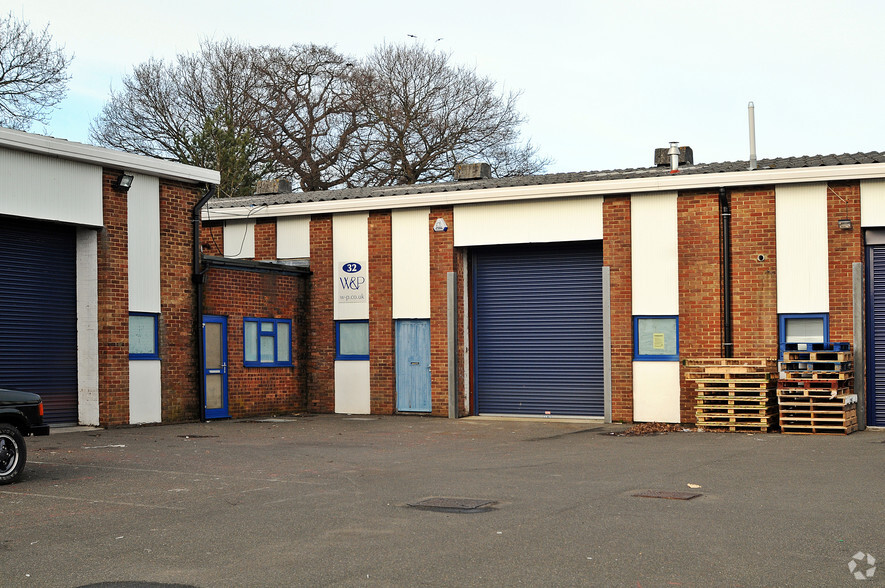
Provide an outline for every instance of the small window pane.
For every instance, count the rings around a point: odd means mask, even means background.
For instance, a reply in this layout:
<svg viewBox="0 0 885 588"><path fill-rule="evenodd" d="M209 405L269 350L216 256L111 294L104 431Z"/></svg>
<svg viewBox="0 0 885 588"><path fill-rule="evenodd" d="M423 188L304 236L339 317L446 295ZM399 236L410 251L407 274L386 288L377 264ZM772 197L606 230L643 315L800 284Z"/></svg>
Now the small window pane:
<svg viewBox="0 0 885 588"><path fill-rule="evenodd" d="M273 322L261 322L261 332L264 333L272 333L273 331L273 326L274 328Z"/></svg>
<svg viewBox="0 0 885 588"><path fill-rule="evenodd" d="M258 331L258 324L255 322L246 322L244 325L244 356L246 361L257 362L258 360L258 347L257 349L258 339L257 333Z"/></svg>
<svg viewBox="0 0 885 588"><path fill-rule="evenodd" d="M260 363L272 363L275 361L274 356L275 341L273 336L262 336L260 343L260 352L261 354Z"/></svg>
<svg viewBox="0 0 885 588"><path fill-rule="evenodd" d="M129 320L129 354L152 355L157 354L156 335L156 317L148 315L130 315Z"/></svg>
<svg viewBox="0 0 885 588"><path fill-rule="evenodd" d="M367 322L343 322L339 324L339 353L343 356L349 355L362 356L369 356L369 326Z"/></svg>
<svg viewBox="0 0 885 588"><path fill-rule="evenodd" d="M808 342L809 343L824 343L824 320L820 317L815 318L789 318L785 319L786 343Z"/></svg>
<svg viewBox="0 0 885 588"><path fill-rule="evenodd" d="M637 338L639 355L654 356L677 356L678 345L677 318L670 317L668 318L638 318L638 329Z"/></svg>
<svg viewBox="0 0 885 588"><path fill-rule="evenodd" d="M290 360L290 327L288 323L281 322L277 324L277 361L283 363L288 363Z"/></svg>

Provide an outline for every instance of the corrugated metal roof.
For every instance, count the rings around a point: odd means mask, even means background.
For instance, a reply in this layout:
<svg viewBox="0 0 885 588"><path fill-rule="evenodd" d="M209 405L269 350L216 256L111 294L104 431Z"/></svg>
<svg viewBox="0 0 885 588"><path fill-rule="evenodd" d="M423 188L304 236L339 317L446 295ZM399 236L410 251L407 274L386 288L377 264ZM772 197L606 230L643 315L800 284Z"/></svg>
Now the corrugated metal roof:
<svg viewBox="0 0 885 588"><path fill-rule="evenodd" d="M670 167L656 167L534 175L466 181L396 186L354 188L323 191L259 195L235 198L214 198L208 205L213 209L312 202L322 202L393 196L528 186L671 176ZM769 170L881 163L885 163L885 152L866 152L868 153L839 154L760 159L757 163L757 170ZM710 174L748 171L750 161L736 161L681 166L679 170L680 175Z"/></svg>

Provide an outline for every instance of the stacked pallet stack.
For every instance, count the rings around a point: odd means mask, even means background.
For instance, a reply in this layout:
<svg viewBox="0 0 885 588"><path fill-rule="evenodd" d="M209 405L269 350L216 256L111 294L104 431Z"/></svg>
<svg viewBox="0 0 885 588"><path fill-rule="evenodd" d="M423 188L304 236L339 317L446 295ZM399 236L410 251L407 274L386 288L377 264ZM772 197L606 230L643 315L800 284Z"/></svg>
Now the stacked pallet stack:
<svg viewBox="0 0 885 588"><path fill-rule="evenodd" d="M853 392L853 355L849 343L795 343L783 345L783 360L779 364L778 402L780 410L780 425L783 433L794 434L849 434L857 430L857 396Z"/></svg>
<svg viewBox="0 0 885 588"><path fill-rule="evenodd" d="M777 426L776 372L777 363L773 360L752 358L685 359L686 377L696 383L698 394L696 408L697 426L709 429L721 429L731 431L755 431L768 432Z"/></svg>

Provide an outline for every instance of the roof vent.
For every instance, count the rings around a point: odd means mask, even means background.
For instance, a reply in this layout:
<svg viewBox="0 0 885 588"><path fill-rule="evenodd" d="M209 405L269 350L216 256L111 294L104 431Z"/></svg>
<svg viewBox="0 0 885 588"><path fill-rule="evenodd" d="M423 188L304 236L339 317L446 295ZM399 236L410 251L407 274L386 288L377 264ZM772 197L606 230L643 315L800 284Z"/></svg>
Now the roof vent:
<svg viewBox="0 0 885 588"><path fill-rule="evenodd" d="M292 186L290 181L282 178L267 180L259 180L256 185L255 194L256 195L279 194L292 192Z"/></svg>
<svg viewBox="0 0 885 588"><path fill-rule="evenodd" d="M462 164L456 165L454 173L455 180L460 181L470 180L491 179L491 169L489 163L474 163L472 164Z"/></svg>
<svg viewBox="0 0 885 588"><path fill-rule="evenodd" d="M671 167L670 148L656 148L654 154L654 162L656 167ZM679 154L678 165L693 165L693 153L691 147L687 146L678 146Z"/></svg>

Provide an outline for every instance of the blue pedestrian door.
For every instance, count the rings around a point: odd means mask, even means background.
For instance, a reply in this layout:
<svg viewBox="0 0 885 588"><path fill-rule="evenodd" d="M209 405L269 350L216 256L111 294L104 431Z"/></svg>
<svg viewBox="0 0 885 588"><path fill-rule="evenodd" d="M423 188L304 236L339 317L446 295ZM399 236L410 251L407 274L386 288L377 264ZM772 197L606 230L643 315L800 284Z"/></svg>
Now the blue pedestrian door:
<svg viewBox="0 0 885 588"><path fill-rule="evenodd" d="M401 412L431 412L430 341L430 321L421 319L402 319L396 321L396 374L397 410Z"/></svg>
<svg viewBox="0 0 885 588"><path fill-rule="evenodd" d="M206 419L212 419L229 417L228 402L227 336L227 319L221 316L203 315L203 375L205 387L204 404Z"/></svg>

